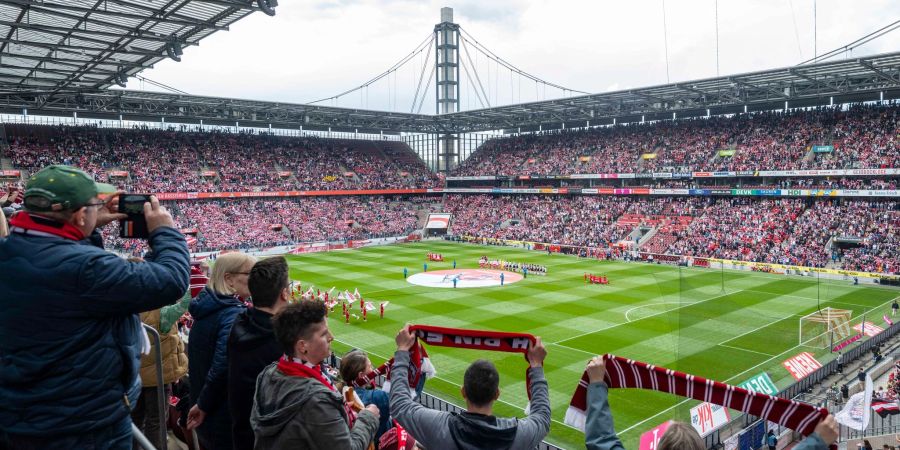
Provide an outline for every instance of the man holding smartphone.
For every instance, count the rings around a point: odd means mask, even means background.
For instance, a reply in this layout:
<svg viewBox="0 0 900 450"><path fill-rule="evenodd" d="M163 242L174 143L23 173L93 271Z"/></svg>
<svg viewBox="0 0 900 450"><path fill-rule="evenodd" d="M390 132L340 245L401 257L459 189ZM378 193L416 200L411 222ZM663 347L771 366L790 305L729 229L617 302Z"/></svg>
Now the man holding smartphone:
<svg viewBox="0 0 900 450"><path fill-rule="evenodd" d="M130 411L140 392L140 355L146 339L137 314L177 302L189 286L189 253L183 236L175 227L171 216L154 196L143 207L150 235L149 244L152 250L143 263L130 262L103 250L99 228L125 217L117 212L117 193L112 186L94 182L90 176L74 167L53 165L30 177L24 192L24 209L12 217L9 237L0 241L0 340L0 429L8 435L9 447L19 449L63 448L130 449L132 444Z"/></svg>

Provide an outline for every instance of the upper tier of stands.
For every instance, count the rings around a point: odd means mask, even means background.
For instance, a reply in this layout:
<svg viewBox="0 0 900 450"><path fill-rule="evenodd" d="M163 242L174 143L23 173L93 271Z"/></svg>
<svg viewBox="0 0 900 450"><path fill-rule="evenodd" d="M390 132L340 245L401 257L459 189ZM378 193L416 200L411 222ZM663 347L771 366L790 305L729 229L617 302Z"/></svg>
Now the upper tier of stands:
<svg viewBox="0 0 900 450"><path fill-rule="evenodd" d="M130 190L153 192L183 192L383 189L435 187L442 183L406 145L398 142L284 137L280 136L207 132L200 133L153 130L121 130L86 127L59 127L6 124L5 129L9 148L5 153L14 168L31 173L49 164L62 163L80 167L102 180L107 180L111 172L128 171L128 177L113 179L113 183Z"/></svg>
<svg viewBox="0 0 900 450"><path fill-rule="evenodd" d="M506 176L599 173L783 170L806 169L894 168L900 166L900 106L855 106L845 111L835 107L803 111L754 113L732 116L624 125L595 129L494 139L487 142L454 172L455 176L501 175ZM812 146L833 146L833 151L816 153ZM719 156L719 150L734 150L733 156Z"/></svg>

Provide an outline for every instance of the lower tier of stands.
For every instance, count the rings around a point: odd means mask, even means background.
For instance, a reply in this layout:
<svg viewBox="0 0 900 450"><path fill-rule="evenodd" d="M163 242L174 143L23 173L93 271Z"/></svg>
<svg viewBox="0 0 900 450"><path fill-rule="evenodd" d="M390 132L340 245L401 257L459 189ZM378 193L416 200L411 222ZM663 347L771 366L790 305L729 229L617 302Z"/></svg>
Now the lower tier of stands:
<svg viewBox="0 0 900 450"><path fill-rule="evenodd" d="M198 230L196 250L254 248L329 240L334 241L409 234L421 228L426 211L444 211L452 214L450 234L600 248L637 246L640 251L819 267L833 266L857 271L900 273L900 201L893 199L876 200L726 197L677 197L659 198L612 196L476 195L447 194L442 198L434 196L306 197L278 199L232 199L166 202L180 227ZM132 253L144 250L139 241L118 239L113 226L106 233L115 248Z"/></svg>

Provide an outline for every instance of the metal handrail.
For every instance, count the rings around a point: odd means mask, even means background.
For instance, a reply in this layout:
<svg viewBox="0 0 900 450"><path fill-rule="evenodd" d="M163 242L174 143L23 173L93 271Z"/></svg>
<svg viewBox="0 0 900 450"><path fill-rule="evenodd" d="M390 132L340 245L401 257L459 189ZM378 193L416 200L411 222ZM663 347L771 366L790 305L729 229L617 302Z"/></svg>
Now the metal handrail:
<svg viewBox="0 0 900 450"><path fill-rule="evenodd" d="M167 450L167 433L165 417L166 417L166 408L165 391L163 371L161 340L160 333L153 327L142 323L143 327L156 342L156 353L157 397L157 403L159 418L159 425L161 450Z"/></svg>
<svg viewBox="0 0 900 450"><path fill-rule="evenodd" d="M132 427L133 437L141 447L145 450L157 450L136 425L132 422Z"/></svg>

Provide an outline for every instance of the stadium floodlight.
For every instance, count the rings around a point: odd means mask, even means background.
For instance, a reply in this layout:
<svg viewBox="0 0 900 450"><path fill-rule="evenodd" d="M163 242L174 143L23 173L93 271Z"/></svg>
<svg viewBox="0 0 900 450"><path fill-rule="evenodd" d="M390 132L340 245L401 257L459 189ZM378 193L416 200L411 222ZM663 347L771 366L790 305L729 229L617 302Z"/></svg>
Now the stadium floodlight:
<svg viewBox="0 0 900 450"><path fill-rule="evenodd" d="M116 84L121 87L126 87L127 80L128 78L127 74L123 71L119 71L113 77Z"/></svg>
<svg viewBox="0 0 900 450"><path fill-rule="evenodd" d="M173 60L177 62L181 62L181 55L183 54L183 50L181 45L178 41L174 41L166 44L165 48L168 56Z"/></svg>
<svg viewBox="0 0 900 450"><path fill-rule="evenodd" d="M257 0L257 4L260 9L266 14L270 16L274 16L276 12L275 12L274 8L278 6L278 0Z"/></svg>

